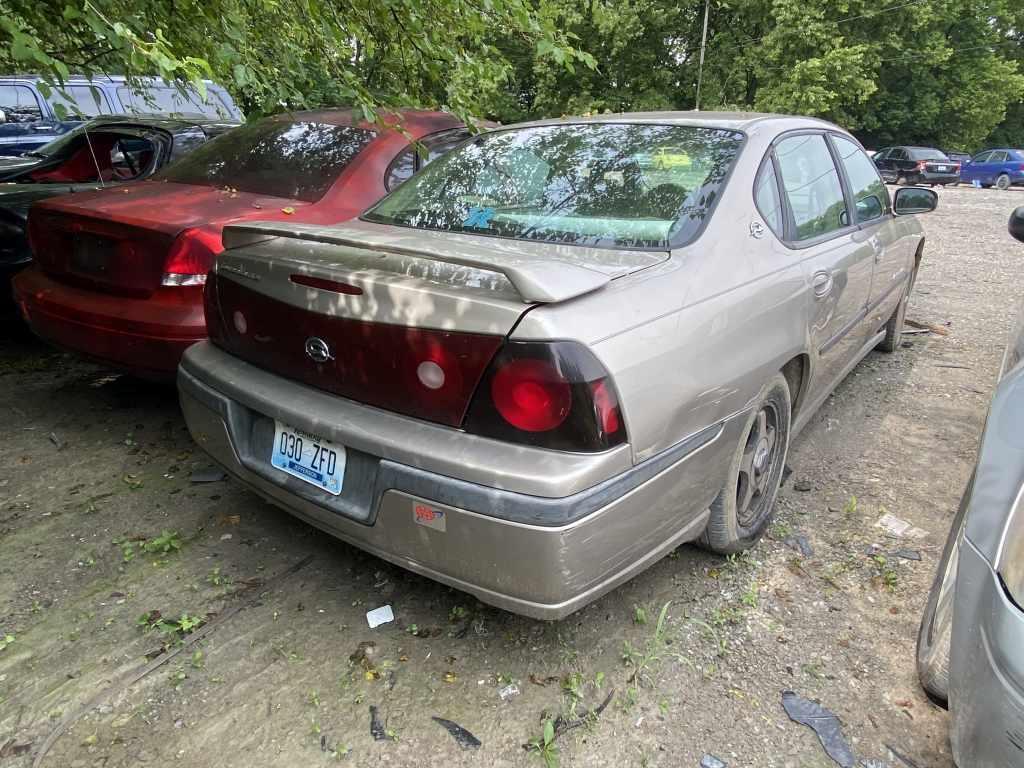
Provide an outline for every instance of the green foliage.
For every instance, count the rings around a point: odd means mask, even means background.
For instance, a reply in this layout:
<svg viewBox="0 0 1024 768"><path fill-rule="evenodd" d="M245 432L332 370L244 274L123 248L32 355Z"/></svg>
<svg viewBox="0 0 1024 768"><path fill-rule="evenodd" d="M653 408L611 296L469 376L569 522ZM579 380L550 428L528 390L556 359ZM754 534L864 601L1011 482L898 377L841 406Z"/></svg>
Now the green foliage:
<svg viewBox="0 0 1024 768"><path fill-rule="evenodd" d="M137 626L147 632L157 631L169 642L176 643L181 642L185 637L201 627L205 624L205 619L184 613L176 620L165 619L158 610L143 613L136 621ZM201 652L197 661L202 662Z"/></svg>

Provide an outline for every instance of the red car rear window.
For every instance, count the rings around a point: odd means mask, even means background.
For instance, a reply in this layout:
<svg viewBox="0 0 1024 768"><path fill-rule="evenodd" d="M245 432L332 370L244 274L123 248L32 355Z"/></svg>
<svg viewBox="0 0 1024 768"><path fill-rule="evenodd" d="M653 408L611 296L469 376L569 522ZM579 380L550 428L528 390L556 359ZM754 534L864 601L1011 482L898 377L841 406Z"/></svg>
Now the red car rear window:
<svg viewBox="0 0 1024 768"><path fill-rule="evenodd" d="M375 136L373 132L359 128L311 122L289 122L278 120L263 120L247 124L226 133L200 147L162 172L156 178L186 184L222 187L227 186L250 193L315 202L323 196L341 172Z"/></svg>

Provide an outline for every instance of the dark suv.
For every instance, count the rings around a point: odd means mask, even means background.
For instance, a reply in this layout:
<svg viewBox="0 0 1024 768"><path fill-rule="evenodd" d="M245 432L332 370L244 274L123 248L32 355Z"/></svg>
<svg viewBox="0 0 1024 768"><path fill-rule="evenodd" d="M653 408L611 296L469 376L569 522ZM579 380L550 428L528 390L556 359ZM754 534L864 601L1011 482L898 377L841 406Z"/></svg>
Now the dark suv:
<svg viewBox="0 0 1024 768"><path fill-rule="evenodd" d="M880 149L872 158L884 181L901 185L908 184L928 184L932 186L951 184L957 184L960 180L960 163L947 157L942 151L932 148L912 146L897 146Z"/></svg>

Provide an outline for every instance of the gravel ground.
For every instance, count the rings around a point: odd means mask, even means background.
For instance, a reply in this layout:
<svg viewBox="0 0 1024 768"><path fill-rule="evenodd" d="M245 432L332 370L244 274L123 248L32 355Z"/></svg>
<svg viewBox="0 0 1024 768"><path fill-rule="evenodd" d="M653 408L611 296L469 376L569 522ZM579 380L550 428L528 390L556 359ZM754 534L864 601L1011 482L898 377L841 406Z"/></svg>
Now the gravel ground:
<svg viewBox="0 0 1024 768"><path fill-rule="evenodd" d="M792 446L788 479L769 538L744 556L723 560L686 545L633 581L561 623L541 623L506 614L331 540L226 481L192 484L191 472L209 466L184 429L173 391L115 376L27 339L8 318L0 348L0 413L6 424L0 454L0 764L26 767L53 728L85 705L88 711L52 744L43 766L135 766L169 762L200 766L425 765L697 766L707 752L734 766L832 766L810 729L790 722L780 706L781 690L793 690L835 711L857 756L900 765L890 746L922 766L950 767L946 713L930 704L917 685L913 658L917 624L938 555L972 462L1007 331L1018 302L1021 247L1006 235L1006 218L1024 194L960 188L941 191L940 211L922 218L929 242L908 317L947 331L914 335L895 357L873 353L844 382ZM523 743L543 744L544 721L577 717L612 696L599 718L560 735L547 749L524 750ZM889 538L875 523L888 512L922 530L922 537ZM483 743L479 750L463 749L431 716L462 724ZM384 603L394 606L397 621L370 631L363 614ZM181 652L140 679L138 673L165 648ZM207 634L182 646L180 639L197 620L208 622ZM382 741L371 738L370 706L377 707ZM920 561L891 556L899 548L920 553ZM873 543L891 555L877 559L864 553ZM804 536L811 552L798 552L796 536Z"/></svg>

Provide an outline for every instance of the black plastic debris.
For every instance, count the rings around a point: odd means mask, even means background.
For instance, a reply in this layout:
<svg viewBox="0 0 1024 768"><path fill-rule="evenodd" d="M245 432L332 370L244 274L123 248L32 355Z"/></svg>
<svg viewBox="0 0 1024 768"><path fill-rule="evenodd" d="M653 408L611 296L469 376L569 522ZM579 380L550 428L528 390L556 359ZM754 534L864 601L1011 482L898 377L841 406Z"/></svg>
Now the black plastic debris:
<svg viewBox="0 0 1024 768"><path fill-rule="evenodd" d="M907 549L898 549L892 553L893 556L909 560L918 561L923 560L919 551Z"/></svg>
<svg viewBox="0 0 1024 768"><path fill-rule="evenodd" d="M193 483L209 483L222 481L226 478L226 474L222 471L214 467L204 468L191 473L190 480Z"/></svg>
<svg viewBox="0 0 1024 768"><path fill-rule="evenodd" d="M727 768L727 764L719 758L710 754L705 754L702 758L700 764L700 768Z"/></svg>
<svg viewBox="0 0 1024 768"><path fill-rule="evenodd" d="M454 722L434 715L432 719L446 729L452 736L462 749L477 749L481 746L482 742L466 729Z"/></svg>
<svg viewBox="0 0 1024 768"><path fill-rule="evenodd" d="M842 734L841 723L835 714L816 703L802 697L792 691L787 690L782 692L782 706L791 720L812 728L817 735L824 749L831 759L843 768L855 768L856 758Z"/></svg>
<svg viewBox="0 0 1024 768"><path fill-rule="evenodd" d="M795 480L792 487L795 491L800 492L808 492L812 490L813 486L810 480L805 479Z"/></svg>
<svg viewBox="0 0 1024 768"><path fill-rule="evenodd" d="M788 535L784 540L784 545L798 552L804 557L812 557L814 553L812 546L806 536L802 534Z"/></svg>
<svg viewBox="0 0 1024 768"><path fill-rule="evenodd" d="M901 762L910 768L921 768L918 764L909 757L887 743L885 745L889 752Z"/></svg>
<svg viewBox="0 0 1024 768"><path fill-rule="evenodd" d="M375 741L380 741L387 740L388 736L385 727L381 722L378 715L378 707L374 705L369 705L370 721L370 731L371 735Z"/></svg>

